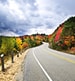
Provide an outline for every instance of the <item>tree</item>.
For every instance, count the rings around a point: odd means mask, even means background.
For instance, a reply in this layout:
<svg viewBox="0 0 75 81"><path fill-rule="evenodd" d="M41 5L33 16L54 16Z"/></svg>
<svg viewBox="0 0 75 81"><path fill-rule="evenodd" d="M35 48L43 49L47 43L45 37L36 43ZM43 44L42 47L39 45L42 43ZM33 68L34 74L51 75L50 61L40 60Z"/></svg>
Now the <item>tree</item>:
<svg viewBox="0 0 75 81"><path fill-rule="evenodd" d="M16 45L15 46L18 51L22 50L22 42L21 38L17 37L19 38L16 38Z"/></svg>
<svg viewBox="0 0 75 81"><path fill-rule="evenodd" d="M22 47L23 45L23 49L27 47L28 47L28 43L27 42L23 42Z"/></svg>
<svg viewBox="0 0 75 81"><path fill-rule="evenodd" d="M0 47L1 49L2 40L2 36L0 36Z"/></svg>
<svg viewBox="0 0 75 81"><path fill-rule="evenodd" d="M2 37L2 42L1 49L1 53L4 53L6 55L10 54L11 52L14 48L15 43L15 39L13 38L6 37Z"/></svg>

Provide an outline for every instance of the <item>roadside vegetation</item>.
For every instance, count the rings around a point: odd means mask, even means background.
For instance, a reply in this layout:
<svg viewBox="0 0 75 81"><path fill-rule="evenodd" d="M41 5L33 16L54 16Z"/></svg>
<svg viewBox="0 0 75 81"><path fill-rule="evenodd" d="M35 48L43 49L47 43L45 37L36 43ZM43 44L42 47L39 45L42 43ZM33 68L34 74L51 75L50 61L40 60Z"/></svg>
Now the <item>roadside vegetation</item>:
<svg viewBox="0 0 75 81"><path fill-rule="evenodd" d="M0 36L0 55L3 54L4 54L5 57L8 61L9 56L10 57L13 51L14 55L16 55L19 51L20 53L24 51L28 48L30 48L41 45L43 41L47 41L47 36L44 34L35 34L33 35L29 35L31 36L27 35L18 37L12 37Z"/></svg>
<svg viewBox="0 0 75 81"><path fill-rule="evenodd" d="M3 55L7 57L6 58L10 57L12 52L16 55L19 51L20 53L24 51L28 48L31 48L42 44L42 42L49 42L49 47L56 50L63 51L70 53L75 54L75 17L70 17L70 18L60 25L59 24L59 28L58 26L57 28L52 34L47 36L48 35L42 34L38 34L28 35L17 37L12 37L0 36L0 55L3 54L5 54Z"/></svg>
<svg viewBox="0 0 75 81"><path fill-rule="evenodd" d="M54 32L49 39L49 47L53 49L62 51L70 53L75 54L75 17L70 17L70 18L60 25Z"/></svg>

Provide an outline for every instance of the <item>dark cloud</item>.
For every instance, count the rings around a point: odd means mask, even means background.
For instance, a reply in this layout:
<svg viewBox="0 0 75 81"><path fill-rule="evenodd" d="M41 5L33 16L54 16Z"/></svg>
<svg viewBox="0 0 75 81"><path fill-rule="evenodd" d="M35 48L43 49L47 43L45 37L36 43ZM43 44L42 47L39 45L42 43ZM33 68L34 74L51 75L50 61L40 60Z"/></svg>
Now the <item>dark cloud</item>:
<svg viewBox="0 0 75 81"><path fill-rule="evenodd" d="M0 0L0 1L2 4L5 3L3 4L7 3L7 0Z"/></svg>
<svg viewBox="0 0 75 81"><path fill-rule="evenodd" d="M0 35L2 35L3 33L3 35L8 32L10 32L7 34L11 33L11 35L23 35L27 33L30 33L32 31L34 34L37 30L38 33L38 31L40 32L44 32L47 29L47 33L51 33L50 32L52 33L52 27L54 31L54 27L55 28L61 23L62 23L63 20L69 16L74 15L75 13L74 9L75 7L75 3L74 5L75 1L73 0L74 1L68 0L0 0Z"/></svg>

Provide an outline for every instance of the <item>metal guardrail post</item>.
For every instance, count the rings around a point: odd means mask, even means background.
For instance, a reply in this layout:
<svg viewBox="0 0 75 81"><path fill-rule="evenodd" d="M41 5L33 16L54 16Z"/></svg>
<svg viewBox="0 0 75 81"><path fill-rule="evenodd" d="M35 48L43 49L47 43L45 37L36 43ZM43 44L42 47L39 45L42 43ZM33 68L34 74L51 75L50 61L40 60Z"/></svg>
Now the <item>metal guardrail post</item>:
<svg viewBox="0 0 75 81"><path fill-rule="evenodd" d="M0 54L2 55L0 57L1 57L1 61L2 69L3 73L5 71L4 64L4 54Z"/></svg>
<svg viewBox="0 0 75 81"><path fill-rule="evenodd" d="M17 57L19 57L19 51L17 51Z"/></svg>
<svg viewBox="0 0 75 81"><path fill-rule="evenodd" d="M11 55L11 62L14 63L14 54L12 50Z"/></svg>

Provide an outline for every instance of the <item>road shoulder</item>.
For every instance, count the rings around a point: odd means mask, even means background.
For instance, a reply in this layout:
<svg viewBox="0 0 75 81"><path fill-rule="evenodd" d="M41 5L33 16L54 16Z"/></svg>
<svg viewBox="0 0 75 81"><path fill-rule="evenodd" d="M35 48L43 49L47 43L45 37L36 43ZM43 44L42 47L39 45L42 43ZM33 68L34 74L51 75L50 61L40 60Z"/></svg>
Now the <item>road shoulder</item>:
<svg viewBox="0 0 75 81"><path fill-rule="evenodd" d="M4 72L1 71L1 66L0 69L0 81L23 81L21 80L17 80L17 78L20 78L22 79L22 68L21 67L26 55L28 51L27 49L23 54L18 57L16 55L14 58L14 63L11 63L11 60L7 61L5 64L6 71ZM19 76L20 73L20 77Z"/></svg>

